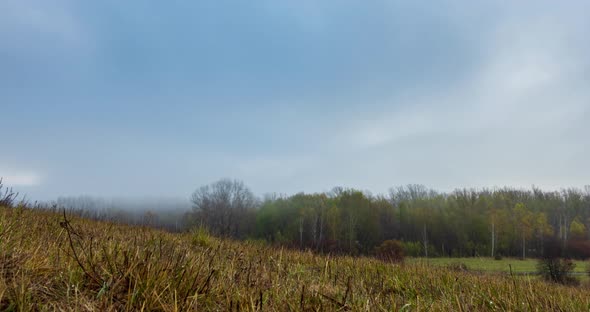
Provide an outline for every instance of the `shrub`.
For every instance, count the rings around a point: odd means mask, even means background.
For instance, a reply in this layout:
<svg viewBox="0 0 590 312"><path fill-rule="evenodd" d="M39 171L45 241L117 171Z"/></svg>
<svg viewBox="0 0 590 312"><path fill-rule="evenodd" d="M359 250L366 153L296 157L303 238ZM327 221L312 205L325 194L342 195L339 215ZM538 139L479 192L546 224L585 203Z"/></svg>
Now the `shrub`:
<svg viewBox="0 0 590 312"><path fill-rule="evenodd" d="M539 260L538 267L539 272L545 280L566 285L576 285L580 282L575 278L569 274L574 271L575 265L572 260L568 259L556 258L544 258Z"/></svg>
<svg viewBox="0 0 590 312"><path fill-rule="evenodd" d="M397 262L403 262L405 256L403 247L401 242L396 240L386 240L379 246L375 250L377 258L386 261L399 263Z"/></svg>
<svg viewBox="0 0 590 312"><path fill-rule="evenodd" d="M575 285L580 282L574 277L570 275L573 271L576 265L569 259L560 258L562 252L561 243L557 240L554 239L546 243L542 258L538 261L537 267L538 273L547 281L568 285Z"/></svg>
<svg viewBox="0 0 590 312"><path fill-rule="evenodd" d="M424 252L423 245L419 242L413 242L405 241L401 243L404 254L405 255L412 257L418 257L423 256Z"/></svg>

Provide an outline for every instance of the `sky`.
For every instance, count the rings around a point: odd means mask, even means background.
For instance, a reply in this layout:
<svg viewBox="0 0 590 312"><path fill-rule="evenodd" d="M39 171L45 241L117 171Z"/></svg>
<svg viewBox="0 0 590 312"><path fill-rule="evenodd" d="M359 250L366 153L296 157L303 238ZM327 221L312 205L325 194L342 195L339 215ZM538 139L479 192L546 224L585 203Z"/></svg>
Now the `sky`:
<svg viewBox="0 0 590 312"><path fill-rule="evenodd" d="M271 0L249 1L154 1L4 0L0 2L0 121L3 137L0 144L0 175L6 185L38 201L73 195L188 198L194 189L222 178L242 179L256 194L330 191L335 186L352 187L378 194L398 185L419 184L443 191L466 187L538 187L549 189L590 185L590 39L590 1L421 1Z"/></svg>

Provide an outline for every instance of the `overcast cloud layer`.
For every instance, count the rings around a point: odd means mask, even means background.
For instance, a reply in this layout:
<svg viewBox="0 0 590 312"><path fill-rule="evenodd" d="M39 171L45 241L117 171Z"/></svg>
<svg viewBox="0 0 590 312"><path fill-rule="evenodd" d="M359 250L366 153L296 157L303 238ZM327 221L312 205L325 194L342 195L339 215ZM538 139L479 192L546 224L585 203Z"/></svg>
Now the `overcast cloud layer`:
<svg viewBox="0 0 590 312"><path fill-rule="evenodd" d="M5 0L0 2L0 112L4 137L0 146L0 174L5 183L35 199L50 199L61 195L136 196L187 196L197 187L223 177L242 179L258 194L326 191L337 185L383 193L396 184L420 183L444 191L459 187L536 186L551 189L590 184L590 39L590 1L569 1L565 4L548 1L501 2L445 1L417 4L411 1L126 1L45 1Z"/></svg>

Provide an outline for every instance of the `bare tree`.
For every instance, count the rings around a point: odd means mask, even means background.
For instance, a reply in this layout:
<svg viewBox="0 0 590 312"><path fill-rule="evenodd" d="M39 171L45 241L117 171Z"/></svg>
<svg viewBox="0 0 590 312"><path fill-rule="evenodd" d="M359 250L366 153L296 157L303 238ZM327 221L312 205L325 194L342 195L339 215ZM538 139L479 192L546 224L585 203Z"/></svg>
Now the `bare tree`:
<svg viewBox="0 0 590 312"><path fill-rule="evenodd" d="M251 191L242 181L223 179L214 183L202 187L198 189L192 194L193 212L194 221L199 225L208 227L211 232L223 236L242 237L248 233L248 229L253 226L255 210L257 206L257 200Z"/></svg>

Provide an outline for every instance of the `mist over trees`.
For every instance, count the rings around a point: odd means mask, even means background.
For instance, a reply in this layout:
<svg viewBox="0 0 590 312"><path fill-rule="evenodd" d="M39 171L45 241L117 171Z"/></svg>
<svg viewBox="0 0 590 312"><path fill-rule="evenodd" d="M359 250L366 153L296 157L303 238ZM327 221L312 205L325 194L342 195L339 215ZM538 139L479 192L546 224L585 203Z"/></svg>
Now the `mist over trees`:
<svg viewBox="0 0 590 312"><path fill-rule="evenodd" d="M549 192L534 187L530 190L506 188L476 190L472 189L462 189L449 193L441 193L419 185L392 188L387 196L374 196L358 190L337 188L328 193L307 194L301 193L290 196L269 196L258 202L242 182L223 180L209 186L203 187L193 194L193 211L190 218L218 235L240 238L263 239L272 244L332 253L363 254L373 254L384 241L400 240L406 253L411 256L485 256L540 257L543 253L545 242L555 240L562 244L565 256L584 258L590 257L590 189L581 190L572 188Z"/></svg>
<svg viewBox="0 0 590 312"><path fill-rule="evenodd" d="M63 209L84 217L97 220L104 220L135 225L141 225L162 228L167 230L176 232L181 231L186 228L184 221L184 217L191 204L186 200L171 198L156 198L134 199L115 198L111 199L89 196L78 196L74 197L59 197L56 201L46 204L46 206L53 206L56 208Z"/></svg>
<svg viewBox="0 0 590 312"><path fill-rule="evenodd" d="M564 257L590 258L590 186L583 189L568 188L557 191L545 191L538 188L526 189L505 188L483 189L460 189L447 193L438 192L420 185L411 185L393 188L385 195L374 195L354 189L336 188L326 193L283 195L268 195L260 199L241 181L225 179L197 189L188 200L107 200L85 196L59 198L53 205L72 210L91 218L158 227L173 231L185 231L197 227L206 228L214 235L239 239L252 239L263 240L271 244L328 253L337 253L374 255L383 243L392 240L401 241L405 255L435 257L444 256L459 257L482 256L541 257L548 242L559 242Z"/></svg>
<svg viewBox="0 0 590 312"><path fill-rule="evenodd" d="M203 226L209 229L213 233L220 236L239 238L245 238L254 231L256 211L258 204L257 200L253 193L240 181L224 179L210 185L204 186L195 191L192 195L193 212L189 214L189 222L193 222L193 225Z"/></svg>

